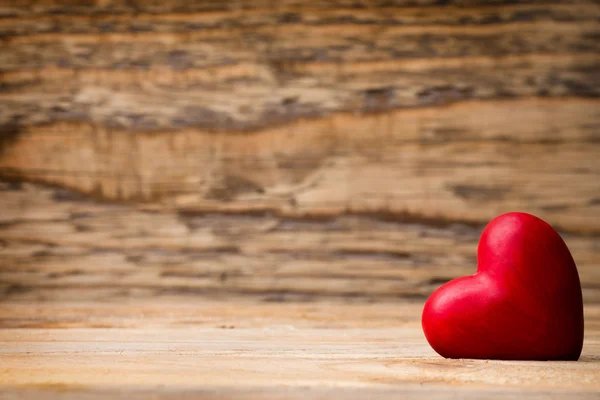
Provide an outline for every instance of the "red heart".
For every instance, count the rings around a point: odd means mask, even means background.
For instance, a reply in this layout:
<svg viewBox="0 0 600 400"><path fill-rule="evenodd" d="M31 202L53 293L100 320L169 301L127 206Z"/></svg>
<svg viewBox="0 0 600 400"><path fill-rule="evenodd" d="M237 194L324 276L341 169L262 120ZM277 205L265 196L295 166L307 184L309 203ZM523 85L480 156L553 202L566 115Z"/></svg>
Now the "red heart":
<svg viewBox="0 0 600 400"><path fill-rule="evenodd" d="M577 268L565 243L556 231L548 224L535 216L524 213L506 213L492 220L483 231L478 247L478 268L474 275L455 279L443 285L430 296L425 305L422 317L422 325L426 338L434 350L446 358L502 359L509 360L578 360L582 350L584 327L582 294Z"/></svg>

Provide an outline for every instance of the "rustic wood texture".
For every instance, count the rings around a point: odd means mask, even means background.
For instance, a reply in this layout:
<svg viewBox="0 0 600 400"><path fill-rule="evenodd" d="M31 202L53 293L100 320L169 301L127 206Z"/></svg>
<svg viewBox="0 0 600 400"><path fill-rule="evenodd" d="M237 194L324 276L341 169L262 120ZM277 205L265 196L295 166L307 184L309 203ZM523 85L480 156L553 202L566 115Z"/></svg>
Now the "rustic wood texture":
<svg viewBox="0 0 600 400"><path fill-rule="evenodd" d="M351 214L308 219L283 216L271 213L208 213L185 211L158 211L125 205L101 204L66 190L21 183L0 185L0 236L3 241L0 287L2 298L35 300L78 299L106 300L117 297L144 296L185 293L206 298L237 296L247 296L267 301L315 301L339 297L352 301L378 301L386 299L423 300L439 285L455 277L473 273L476 267L476 247L482 227L427 219L410 221L386 214ZM598 236L568 233L564 237L578 265L586 303L600 303L600 257Z"/></svg>
<svg viewBox="0 0 600 400"><path fill-rule="evenodd" d="M21 302L0 304L0 394L1 398L55 399L85 399L108 398L124 399L225 398L260 399L340 398L344 399L435 398L497 399L506 398L551 399L575 398L596 399L600 396L600 308L596 305L586 308L587 331L582 358L577 362L525 362L442 359L431 350L422 335L419 320L421 305L390 303L366 304L346 304L322 302L312 304L280 303L261 304L250 301L185 301L178 297L150 301L34 304Z"/></svg>
<svg viewBox="0 0 600 400"><path fill-rule="evenodd" d="M518 210L533 213L551 222L565 237L579 266L586 303L599 302L600 167L599 34L600 4L590 1L485 2L481 1L419 2L259 2L55 1L1 2L0 113L0 233L3 261L0 279L3 300L95 299L180 293L203 297L247 296L267 300L357 299L361 301L422 300L441 283L474 270L477 236L486 222L502 212Z"/></svg>
<svg viewBox="0 0 600 400"><path fill-rule="evenodd" d="M6 177L52 183L109 199L153 202L163 206L201 211L268 210L293 215L380 211L399 214L405 213L434 218L483 223L503 211L514 210L529 211L569 231L599 233L600 195L596 179L600 171L600 147L595 145L600 121L600 102L593 100L525 100L459 104L433 110L407 110L381 115L357 117L342 115L312 122L299 122L250 134L216 134L192 128L166 134L147 132L128 133L79 122L64 122L27 129L8 145L0 159L0 165ZM515 119L521 123L515 130Z"/></svg>
<svg viewBox="0 0 600 400"><path fill-rule="evenodd" d="M593 1L554 2L548 1L514 2L450 1L440 5L433 1L361 2L238 1L230 2L5 1L0 8L3 43L1 62L0 126L2 130L0 175L6 179L50 183L104 199L150 203L158 209L224 212L268 211L291 216L376 212L482 224L504 210L530 211L569 232L599 233L598 146L600 56L600 5Z"/></svg>

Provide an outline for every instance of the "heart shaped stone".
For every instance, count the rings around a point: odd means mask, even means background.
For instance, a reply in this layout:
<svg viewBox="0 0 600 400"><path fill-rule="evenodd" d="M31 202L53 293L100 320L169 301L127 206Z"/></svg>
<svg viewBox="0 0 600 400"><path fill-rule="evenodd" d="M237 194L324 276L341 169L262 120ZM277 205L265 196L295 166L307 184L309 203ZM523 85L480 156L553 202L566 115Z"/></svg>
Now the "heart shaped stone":
<svg viewBox="0 0 600 400"><path fill-rule="evenodd" d="M477 272L473 275L455 279L443 285L430 296L425 305L422 317L422 325L426 338L434 350L445 358L501 359L506 360L578 360L582 350L584 329L583 305L580 281L575 263L566 245L558 233L547 223L533 215L515 212L501 215L490 222L483 231L479 242L477 254L478 262Z"/></svg>

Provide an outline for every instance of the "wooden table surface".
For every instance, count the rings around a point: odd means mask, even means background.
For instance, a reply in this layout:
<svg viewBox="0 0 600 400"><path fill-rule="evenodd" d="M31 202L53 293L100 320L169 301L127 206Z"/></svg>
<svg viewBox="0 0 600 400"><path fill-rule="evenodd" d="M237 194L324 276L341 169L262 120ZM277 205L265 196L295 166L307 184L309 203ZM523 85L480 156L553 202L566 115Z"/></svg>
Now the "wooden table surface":
<svg viewBox="0 0 600 400"><path fill-rule="evenodd" d="M600 398L600 306L586 307L586 337L582 358L577 362L526 362L471 360L447 360L436 355L426 342L420 328L421 303L350 303L346 302L278 303L250 302L245 299L217 301L165 297L161 299L95 303L56 302L41 304L22 302L5 302L0 305L0 398L74 398L235 398L252 399L275 398L415 398L562 398L573 395L583 398Z"/></svg>

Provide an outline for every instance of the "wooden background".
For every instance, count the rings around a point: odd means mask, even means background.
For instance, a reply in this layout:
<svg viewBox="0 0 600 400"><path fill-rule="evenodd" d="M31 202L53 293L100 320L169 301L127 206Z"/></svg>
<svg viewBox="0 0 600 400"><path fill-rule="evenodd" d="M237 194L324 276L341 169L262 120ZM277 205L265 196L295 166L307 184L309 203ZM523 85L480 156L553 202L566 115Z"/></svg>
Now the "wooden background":
<svg viewBox="0 0 600 400"><path fill-rule="evenodd" d="M482 225L499 213L518 210L535 213L560 229L577 259L587 301L600 301L599 236L600 230L600 100L600 6L594 2L493 2L462 1L441 6L431 2L353 2L238 1L234 2L138 1L45 1L3 2L0 23L2 38L0 117L1 134L0 173L4 182L0 198L2 250L2 297L47 299L73 295L89 297L144 295L178 291L200 295L237 294L271 298L359 297L424 299L441 282L475 270L475 248Z"/></svg>
<svg viewBox="0 0 600 400"><path fill-rule="evenodd" d="M486 221L506 211L525 211L541 216L561 231L578 264L589 326L597 326L600 286L600 4L596 1L489 1L479 0L313 1L0 0L0 260L0 326L12 340L11 329L148 327L134 322L137 309L161 309L162 301L198 304L185 318L154 321L152 327L181 322L186 326L209 307L240 307L264 323L307 319L309 327L388 326L403 320L418 330L419 309L428 295L444 281L475 271L477 239ZM223 311L215 321L217 327L253 326L249 317ZM135 305L115 320L101 308L124 301ZM323 319L288 305L312 304ZM12 370L3 382L32 383ZM335 323L347 311L363 316L341 325Z"/></svg>

